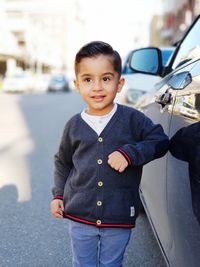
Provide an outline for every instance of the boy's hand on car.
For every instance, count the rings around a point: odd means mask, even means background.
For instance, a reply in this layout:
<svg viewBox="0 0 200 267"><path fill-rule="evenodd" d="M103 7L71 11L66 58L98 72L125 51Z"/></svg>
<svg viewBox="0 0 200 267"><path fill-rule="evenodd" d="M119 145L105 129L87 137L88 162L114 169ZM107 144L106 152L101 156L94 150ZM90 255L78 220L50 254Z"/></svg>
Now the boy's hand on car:
<svg viewBox="0 0 200 267"><path fill-rule="evenodd" d="M128 165L128 163L124 156L119 152L117 151L115 151L109 155L108 158L108 163L110 166L112 168L121 173L122 172L125 170Z"/></svg>
<svg viewBox="0 0 200 267"><path fill-rule="evenodd" d="M56 199L52 200L50 205L51 213L54 217L59 218L63 218L64 207L63 200L59 199Z"/></svg>

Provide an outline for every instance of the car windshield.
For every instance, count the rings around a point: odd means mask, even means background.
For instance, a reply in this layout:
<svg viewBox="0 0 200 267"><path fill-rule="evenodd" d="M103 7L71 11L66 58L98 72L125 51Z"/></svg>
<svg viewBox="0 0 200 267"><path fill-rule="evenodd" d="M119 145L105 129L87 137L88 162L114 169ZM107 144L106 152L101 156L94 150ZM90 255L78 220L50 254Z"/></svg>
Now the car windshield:
<svg viewBox="0 0 200 267"><path fill-rule="evenodd" d="M199 58L200 52L200 38L199 40L200 32L200 15L197 21L183 40L182 44L181 45L174 61L172 67L173 70L179 66L189 61L190 60L197 58Z"/></svg>
<svg viewBox="0 0 200 267"><path fill-rule="evenodd" d="M56 77L52 77L51 82L65 82L65 80L66 80L64 76L54 76Z"/></svg>

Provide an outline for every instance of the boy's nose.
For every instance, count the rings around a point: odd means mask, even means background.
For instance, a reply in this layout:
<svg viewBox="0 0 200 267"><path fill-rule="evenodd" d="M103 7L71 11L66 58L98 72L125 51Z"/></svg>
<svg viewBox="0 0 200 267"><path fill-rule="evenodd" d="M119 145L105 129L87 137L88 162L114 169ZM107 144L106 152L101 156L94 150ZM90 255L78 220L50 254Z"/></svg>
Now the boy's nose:
<svg viewBox="0 0 200 267"><path fill-rule="evenodd" d="M95 81L93 88L94 91L98 91L102 90L102 86L100 81Z"/></svg>

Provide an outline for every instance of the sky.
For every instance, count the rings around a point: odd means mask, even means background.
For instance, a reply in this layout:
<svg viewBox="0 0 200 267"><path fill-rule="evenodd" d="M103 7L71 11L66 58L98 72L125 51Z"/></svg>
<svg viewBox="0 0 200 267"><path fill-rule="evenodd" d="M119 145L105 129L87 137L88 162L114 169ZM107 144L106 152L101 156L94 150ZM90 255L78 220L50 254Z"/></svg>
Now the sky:
<svg viewBox="0 0 200 267"><path fill-rule="evenodd" d="M159 13L160 9L159 0L125 0L121 1L111 0L103 0L99 1L93 0L80 0L80 11L86 23L86 31L85 36L87 41L95 40L100 39L110 43L122 54L129 50L134 48L134 46L149 45L149 24L153 14Z"/></svg>

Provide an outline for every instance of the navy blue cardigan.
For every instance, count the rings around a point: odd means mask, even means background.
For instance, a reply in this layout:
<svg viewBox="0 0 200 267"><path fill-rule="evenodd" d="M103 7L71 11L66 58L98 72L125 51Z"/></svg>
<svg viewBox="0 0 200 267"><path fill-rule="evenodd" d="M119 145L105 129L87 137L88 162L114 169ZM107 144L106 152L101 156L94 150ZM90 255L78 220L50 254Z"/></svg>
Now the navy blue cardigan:
<svg viewBox="0 0 200 267"><path fill-rule="evenodd" d="M139 192L138 192L142 171L142 166L147 163L157 158L164 156L168 149L169 141L161 126L153 124L151 120L142 113L132 108L126 106L118 105L117 111L99 136L82 118L80 114L73 116L68 122L65 127L58 152L55 156L55 165L54 178L55 184L52 190L54 198L59 198L64 200L64 217L80 222L93 225L100 227L134 227L138 213L139 203ZM108 164L108 155L117 150L122 153L130 165L121 173L111 168Z"/></svg>

